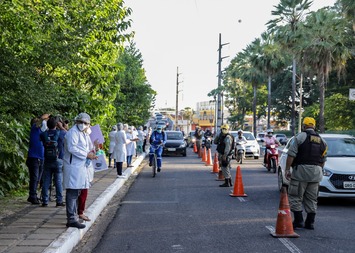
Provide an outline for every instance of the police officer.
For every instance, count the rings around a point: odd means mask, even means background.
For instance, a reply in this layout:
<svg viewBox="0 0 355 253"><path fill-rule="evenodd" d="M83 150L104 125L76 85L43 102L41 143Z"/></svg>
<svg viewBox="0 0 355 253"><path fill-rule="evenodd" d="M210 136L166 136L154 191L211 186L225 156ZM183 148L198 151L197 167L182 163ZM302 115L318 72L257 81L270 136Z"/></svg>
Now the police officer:
<svg viewBox="0 0 355 253"><path fill-rule="evenodd" d="M286 179L290 180L290 184L288 190L288 195L290 208L294 215L293 227L295 229L299 228L314 229L314 224L317 206L318 191L319 183L322 179L323 175L322 170L326 160L327 144L315 131L316 122L314 118L309 117L305 117L303 121L303 131L295 136L292 141L288 150L288 155L286 163L286 171L285 173ZM307 217L304 223L302 211L302 203L307 214ZM290 169L292 166L292 174Z"/></svg>
<svg viewBox="0 0 355 253"><path fill-rule="evenodd" d="M196 127L195 133L194 135L196 139L197 153L199 154L202 143L202 137L204 136L204 132L201 127L197 126Z"/></svg>
<svg viewBox="0 0 355 253"><path fill-rule="evenodd" d="M225 178L225 183L221 185L218 186L222 187L227 187L232 186L231 174L230 169L230 163L232 156L234 148L233 147L234 143L234 139L233 137L229 132L229 124L225 124L221 126L221 130L220 134L216 136L214 140L214 144L217 144L218 160L219 160L221 169L223 174Z"/></svg>

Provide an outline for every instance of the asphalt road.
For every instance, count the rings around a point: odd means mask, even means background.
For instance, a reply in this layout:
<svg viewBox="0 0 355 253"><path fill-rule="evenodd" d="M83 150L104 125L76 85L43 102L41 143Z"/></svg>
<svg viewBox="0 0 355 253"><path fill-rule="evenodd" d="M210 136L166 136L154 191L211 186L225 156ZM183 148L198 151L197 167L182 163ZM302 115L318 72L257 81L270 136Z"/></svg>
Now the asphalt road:
<svg viewBox="0 0 355 253"><path fill-rule="evenodd" d="M156 178L152 178L150 168L146 164L142 169L123 198L114 200L113 207L100 220L106 225L101 227L102 233L96 232L94 227L92 233L98 242L95 248L89 250L82 245L76 248L77 252L91 251L99 253L106 252L211 252L216 253L229 252L355 252L355 244L353 240L355 236L354 222L355 218L355 200L340 199L324 200L320 202L314 230L296 230L300 238L273 238L269 233L275 228L280 200L280 194L277 189L277 175L266 171L261 165L262 160L247 159L241 166L242 180L247 197L232 197L228 195L233 188L222 188L217 186L223 182L216 180L216 175L211 173L212 167L205 165L190 148L187 157L163 157L163 168ZM234 182L236 174L237 165L234 160L232 173ZM102 236L101 241L96 238Z"/></svg>

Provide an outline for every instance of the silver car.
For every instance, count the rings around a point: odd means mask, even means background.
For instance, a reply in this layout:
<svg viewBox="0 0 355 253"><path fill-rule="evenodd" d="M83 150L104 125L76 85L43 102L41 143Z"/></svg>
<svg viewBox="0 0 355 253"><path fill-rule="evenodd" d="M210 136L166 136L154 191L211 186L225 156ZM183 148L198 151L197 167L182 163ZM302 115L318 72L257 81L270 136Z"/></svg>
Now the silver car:
<svg viewBox="0 0 355 253"><path fill-rule="evenodd" d="M327 142L328 147L327 160L323 169L323 178L320 183L319 192L319 197L355 197L355 139L352 135L338 134L320 134L323 139ZM282 186L286 186L290 183L285 177L285 169L288 149L293 138L291 138L286 145L281 154L278 171L278 185L280 190Z"/></svg>
<svg viewBox="0 0 355 253"><path fill-rule="evenodd" d="M246 139L247 140L247 144L245 144L246 153L245 154L246 157L254 157L254 159L259 159L260 153L260 146L254 136L252 132L247 131L243 131L243 135ZM236 139L238 135L238 131L230 131L230 134Z"/></svg>

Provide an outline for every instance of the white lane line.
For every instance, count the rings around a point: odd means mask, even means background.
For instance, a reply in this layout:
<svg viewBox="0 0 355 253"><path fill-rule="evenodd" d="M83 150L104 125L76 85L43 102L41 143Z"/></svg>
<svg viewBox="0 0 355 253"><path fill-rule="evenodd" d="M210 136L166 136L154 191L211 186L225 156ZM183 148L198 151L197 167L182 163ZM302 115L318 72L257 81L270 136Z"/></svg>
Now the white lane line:
<svg viewBox="0 0 355 253"><path fill-rule="evenodd" d="M286 238L278 238L281 242L290 252L295 253L302 253L302 251L294 244L288 239ZM274 227L272 226L266 226L267 229L272 233L276 232L275 231Z"/></svg>
<svg viewBox="0 0 355 253"><path fill-rule="evenodd" d="M242 202L246 202L245 198L241 197L238 197L239 201Z"/></svg>

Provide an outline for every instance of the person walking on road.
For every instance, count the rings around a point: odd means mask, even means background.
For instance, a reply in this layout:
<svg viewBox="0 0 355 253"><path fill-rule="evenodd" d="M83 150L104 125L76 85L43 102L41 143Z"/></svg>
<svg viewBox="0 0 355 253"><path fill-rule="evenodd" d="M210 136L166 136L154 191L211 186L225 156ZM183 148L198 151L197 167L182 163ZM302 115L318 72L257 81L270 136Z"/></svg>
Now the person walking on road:
<svg viewBox="0 0 355 253"><path fill-rule="evenodd" d="M112 159L114 160L114 168L116 168L116 164L115 159L113 159L113 155L115 144L115 136L117 132L117 125L113 126L109 134L109 146L108 155L109 155L108 159L109 163L108 167L111 168L112 168L111 163Z"/></svg>
<svg viewBox="0 0 355 253"><path fill-rule="evenodd" d="M230 163L234 149L234 140L233 136L229 133L229 124L225 124L221 126L221 132L216 136L214 140L214 144L217 144L218 159L220 162L220 166L223 174L225 178L225 183L221 185L218 186L222 187L226 187L233 186L232 184L231 173L230 171L231 167Z"/></svg>
<svg viewBox="0 0 355 253"><path fill-rule="evenodd" d="M118 123L119 124L117 126L118 130L115 136L115 144L113 156L116 161L117 175L118 178L126 179L122 172L123 168L123 163L126 162L127 156L127 152L126 145L131 142L131 141L126 138L126 134L124 129L124 125L122 123Z"/></svg>
<svg viewBox="0 0 355 253"><path fill-rule="evenodd" d="M288 190L288 195L290 208L294 215L293 225L294 229L300 228L304 228L313 230L317 208L317 203L319 183L322 179L323 175L322 169L326 161L327 145L326 143L315 131L316 122L314 118L309 117L305 117L303 121L303 131L295 136L291 142L290 146L287 153L286 170L285 175L286 179L290 180L290 184ZM302 208L303 210L302 203L307 214L305 223L303 219ZM290 169L292 166L292 174Z"/></svg>
<svg viewBox="0 0 355 253"><path fill-rule="evenodd" d="M66 133L64 141L64 155L63 160L64 164L63 171L63 184L66 191L66 205L67 227L75 227L79 229L85 228L84 224L79 223L79 220L77 211L78 209L77 204L81 189L87 189L89 186L89 176L87 170L87 159L93 160L97 158L96 154L91 149L93 145L89 135L85 133L86 129L89 128L91 119L87 113L80 113L75 119L75 125Z"/></svg>

